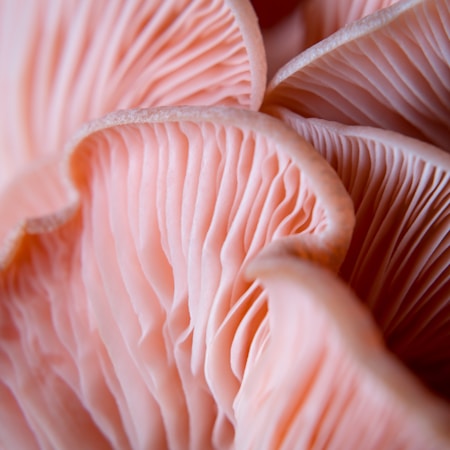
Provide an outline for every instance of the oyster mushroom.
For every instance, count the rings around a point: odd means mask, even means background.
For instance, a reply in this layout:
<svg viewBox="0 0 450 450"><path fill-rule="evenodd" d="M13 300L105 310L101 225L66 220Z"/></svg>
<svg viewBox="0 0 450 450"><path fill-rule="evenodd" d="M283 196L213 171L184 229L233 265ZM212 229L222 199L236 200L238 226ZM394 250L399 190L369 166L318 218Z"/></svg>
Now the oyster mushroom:
<svg viewBox="0 0 450 450"><path fill-rule="evenodd" d="M447 0L405 0L379 11L349 25L301 53L279 70L269 84L263 107L263 111L272 105L283 106L305 117L315 117L351 125L367 125L395 131L430 143L449 151L450 94L449 35L450 25L450 12Z"/></svg>
<svg viewBox="0 0 450 450"><path fill-rule="evenodd" d="M311 258L336 269L344 257L352 232L353 212L351 202L336 174L312 147L280 121L261 114L237 109L187 107L117 112L87 126L69 146L67 167L78 201L51 231L47 228L48 217L35 222L33 231L20 234L0 276L1 319L0 377L8 402L1 402L0 407L22 415L12 421L15 426L2 430L2 442L30 448L70 448L74 441L83 448L186 448L233 447L237 421L232 407L247 363L247 352L265 309L260 289L243 278L244 265L264 247L267 252L276 241L278 252Z"/></svg>
<svg viewBox="0 0 450 450"><path fill-rule="evenodd" d="M269 86L263 109L286 122L309 141L330 163L338 173L354 202L356 214L356 226L350 249L340 273L372 311L390 348L435 391L449 399L450 355L448 351L449 343L445 330L450 319L449 284L450 243L449 238L450 160L442 150L423 142L385 130L399 131L448 147L450 115L446 99L450 98L449 40L445 38L449 31L450 19L448 4L444 1L404 1L396 4L347 27L307 50L280 70ZM341 123L364 125L370 124L387 130L359 126L346 126ZM311 116L340 121L316 119Z"/></svg>
<svg viewBox="0 0 450 450"><path fill-rule="evenodd" d="M61 3L51 11L46 3L31 3L27 14L11 20L20 11L12 1L2 4L0 58L11 70L3 72L0 85L11 111L3 110L0 138L0 208L6 213L0 227L0 420L0 445L6 448L98 448L247 448L256 444L314 445L335 442L359 448L363 434L373 445L393 443L441 448L448 445L448 404L433 397L381 344L385 335L403 352L415 338L420 364L429 343L448 369L443 326L447 323L442 261L446 261L446 169L440 172L441 155L429 145L416 158L433 176L424 209L406 208L410 219L431 217L436 231L430 238L405 221L392 228L401 245L372 233L376 242L387 243L392 254L373 253L382 263L369 297L362 295L385 333L383 339L357 298L328 272L301 260L310 260L341 274L364 295L364 275L373 270L360 251L370 246L363 234L368 221L363 209L372 199L362 197L347 179L358 176L340 167L349 155L362 154L375 174L367 192L384 185L380 169L371 165L372 146L385 145L386 157L408 161L407 167L395 166L413 189L423 187L413 158L396 147L416 142L392 135L336 127L331 151L321 140L334 126L323 122L303 121L294 107L284 111L284 78L272 83L263 109L299 129L337 169L338 175L302 137L278 120L259 113L230 108L180 107L120 111L84 127L61 153L62 144L82 122L114 109L171 104L218 104L253 109L260 107L265 81L264 52L255 16L246 0L178 1ZM397 36L399 19L418 27L441 14L433 56L423 67L438 78L437 91L448 94L445 80L448 10L443 2L409 1L351 26L349 40L338 34L318 46L320 63L343 47L368 37L384 43L382 29ZM436 265L423 264L428 280L413 272L394 298L397 311L388 310L378 294L389 286L390 267L416 235ZM419 329L400 309L412 310L410 299L426 305L428 323ZM336 393L322 389L324 378L334 390L342 379L357 389L350 406L341 415L326 415L346 403L349 385ZM429 120L422 114L406 131L433 139ZM315 385L322 402L291 404ZM322 332L313 339L301 337L297 319ZM413 107L400 110L394 128L404 126L400 116L413 117ZM298 295L310 300L287 307L283 298ZM344 433L349 421L361 425L353 437ZM348 152L335 143L353 141L358 151ZM352 199L357 209L357 234L350 244L354 220ZM433 105L436 99L425 82L423 96ZM425 361L423 377L431 383L432 366ZM417 37L418 55L422 57L428 45ZM335 351L338 359L323 358L323 348ZM436 140L442 141L443 118L437 125ZM410 284L421 288L419 293L406 293ZM447 110L436 104L430 116ZM440 370L436 386L441 389L444 371ZM296 86L289 94L301 104ZM9 36L19 34L14 51ZM384 102L376 111L390 111ZM358 54L362 64L371 57ZM400 188L406 202L412 197ZM252 280L245 278L247 263Z"/></svg>
<svg viewBox="0 0 450 450"><path fill-rule="evenodd" d="M270 0L252 0L263 32L264 42L267 52L269 77L272 77L278 69L301 52L332 34L348 24L389 6L397 2L399 0L344 0L340 1L320 0L282 0L277 2L276 9Z"/></svg>
<svg viewBox="0 0 450 450"><path fill-rule="evenodd" d="M0 89L2 100L0 111L0 188L5 186L28 162L60 152L71 135L85 122L119 109L181 104L224 105L258 109L265 89L265 56L261 37L252 8L246 1L222 0L212 2L208 0L96 1L20 1L8 0L0 4Z"/></svg>
<svg viewBox="0 0 450 450"><path fill-rule="evenodd" d="M34 219L60 210L73 201L60 173L62 151L68 139L85 122L114 110L143 106L182 104L227 105L257 110L261 104L265 87L266 65L261 35L251 6L245 1L227 0L212 2L207 0L147 1L73 1L55 2L45 1L4 1L0 6L0 62L7 70L0 71L0 89L2 100L0 111L0 210L7 211L0 222L0 260L7 258L18 234L22 233L25 225L30 229ZM53 215L48 227L58 226Z"/></svg>
<svg viewBox="0 0 450 450"><path fill-rule="evenodd" d="M289 256L267 255L254 259L247 269L248 277L260 279L267 296L267 315L257 332L261 339L254 342L250 352L254 357L248 364L234 405L239 425L236 436L237 448L292 449L320 448L373 449L387 448L430 449L446 449L450 442L450 417L448 405L433 397L384 347L382 338L367 309L360 305L351 290L331 272L310 262Z"/></svg>
<svg viewBox="0 0 450 450"><path fill-rule="evenodd" d="M272 112L291 126L309 141L323 155L336 171L351 196L355 207L356 221L352 242L340 271L342 277L371 310L389 347L418 375L432 388L445 397L450 398L449 384L450 370L450 343L447 330L450 325L450 235L450 156L438 148L393 132L367 127L347 126L318 119L305 119L283 108L274 108Z"/></svg>

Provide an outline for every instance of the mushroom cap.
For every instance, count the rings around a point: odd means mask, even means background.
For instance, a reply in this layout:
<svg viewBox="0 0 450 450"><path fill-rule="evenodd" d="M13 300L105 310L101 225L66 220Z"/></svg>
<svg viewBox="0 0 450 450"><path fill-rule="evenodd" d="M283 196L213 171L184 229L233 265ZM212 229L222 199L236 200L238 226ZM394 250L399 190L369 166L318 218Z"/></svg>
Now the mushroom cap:
<svg viewBox="0 0 450 450"><path fill-rule="evenodd" d="M239 0L194 0L108 1L72 0L57 2L50 0L8 0L0 3L0 91L2 100L0 110L0 188L5 186L31 160L61 152L67 139L85 122L119 109L181 104L224 105L258 109L261 103L266 83L266 68L264 48L256 17L249 2Z"/></svg>
<svg viewBox="0 0 450 450"><path fill-rule="evenodd" d="M315 117L350 125L366 125L392 130L430 143L449 151L450 95L450 46L448 38L450 31L450 11L447 0L406 0L381 10L347 26L302 53L280 69L269 84L263 107L264 112L274 105L283 106L305 117Z"/></svg>
<svg viewBox="0 0 450 450"><path fill-rule="evenodd" d="M285 64L304 50L329 36L345 26L351 23L397 2L399 0L342 0L338 1L328 0L278 0L275 8L272 0L252 0L261 26L268 60L268 74L270 78Z"/></svg>
<svg viewBox="0 0 450 450"><path fill-rule="evenodd" d="M433 389L450 400L449 380L450 374L450 342L447 331L450 326L450 155L431 145L395 133L368 127L348 126L318 119L306 119L286 109L274 108L272 113L287 123L312 144L336 171L351 196L355 208L356 222L351 245L339 273L372 312L390 349Z"/></svg>
<svg viewBox="0 0 450 450"><path fill-rule="evenodd" d="M5 212L0 221L0 264L5 264L20 234L33 229L35 217L47 216L46 229L54 228L71 212L62 210L75 201L61 169L61 159L66 141L86 121L114 110L140 106L179 104L225 104L243 108L258 109L262 101L266 77L265 55L261 36L252 7L247 1L221 0L212 3L206 0L146 1L66 1L55 4L47 0L38 1L4 1L0 5L0 61L4 69L0 74L0 89L2 100L0 107L0 207ZM38 220L39 226L44 229L43 220Z"/></svg>
<svg viewBox="0 0 450 450"><path fill-rule="evenodd" d="M247 268L248 277L260 279L267 299L267 314L256 333L250 351L251 355L234 405L239 425L236 434L236 448L315 448L378 449L382 448L445 449L450 445L450 411L447 404L432 396L386 349L369 311L361 304L350 289L332 273L319 265L288 255L267 254L256 258Z"/></svg>
<svg viewBox="0 0 450 450"><path fill-rule="evenodd" d="M9 401L0 407L21 412L23 418L15 420L15 428L3 429L5 443L12 435L27 436L38 447L65 448L74 438L81 448L109 446L116 448L225 448L233 445L236 422L232 405L245 369L252 331L264 313L260 289L244 277L245 264L264 247L268 252L276 241L276 251L308 257L337 270L349 245L354 218L351 202L336 174L312 147L280 121L264 115L239 109L186 107L117 112L86 126L67 147L66 167L76 201L50 230L46 225L52 217L34 221L33 231L25 224L0 274L1 321L0 376Z"/></svg>

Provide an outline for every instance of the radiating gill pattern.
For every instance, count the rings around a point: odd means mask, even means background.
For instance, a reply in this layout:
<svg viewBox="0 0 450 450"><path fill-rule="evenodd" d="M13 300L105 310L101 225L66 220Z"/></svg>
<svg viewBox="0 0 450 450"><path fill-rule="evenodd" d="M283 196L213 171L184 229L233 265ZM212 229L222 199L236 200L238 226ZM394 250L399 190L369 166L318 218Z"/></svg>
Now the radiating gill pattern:
<svg viewBox="0 0 450 450"><path fill-rule="evenodd" d="M450 360L448 328L450 324L450 304L448 300L450 289L450 268L448 264L450 254L450 157L439 149L399 135L365 127L349 127L317 119L304 119L286 110L278 109L278 115L314 145L338 173L354 202L356 221L352 242L340 273L372 311L390 348L424 380L443 395L450 397L448 378L450 374Z"/></svg>
<svg viewBox="0 0 450 450"><path fill-rule="evenodd" d="M337 176L309 145L280 122L263 115L238 110L187 108L119 113L88 127L80 136L67 162L71 177L79 193L79 210L53 231L23 235L8 266L1 273L2 338L0 342L1 378L11 395L3 407L23 410L23 436L33 436L35 447L65 448L70 435L86 449L94 442L118 448L231 448L236 422L232 405L246 366L246 360L266 310L260 289L243 277L244 267L264 247L274 245L299 256L316 255L320 262L327 252L344 255L351 235L339 222L352 223L353 213L351 202ZM55 384L61 401L56 407L41 397L55 396ZM24 385L31 393L24 398Z"/></svg>
<svg viewBox="0 0 450 450"><path fill-rule="evenodd" d="M425 0L398 3L349 26L326 40L304 52L281 69L269 85L263 109L268 109L272 105L284 106L305 117L316 117L351 125L367 125L395 131L426 141L449 151L448 123L450 119L450 40L450 11L447 0Z"/></svg>
<svg viewBox="0 0 450 450"><path fill-rule="evenodd" d="M74 1L56 2L48 1L8 1L0 5L0 62L7 69L0 72L0 86L2 101L0 145L5 151L0 154L0 186L5 184L27 161L40 156L61 151L66 141L83 123L115 110L137 107L192 104L211 105L218 104L256 109L260 106L265 86L265 63L263 45L254 14L247 3L230 0L209 1L205 0L147 1Z"/></svg>
<svg viewBox="0 0 450 450"><path fill-rule="evenodd" d="M257 360L249 365L235 403L238 426L236 436L236 448L313 449L320 448L377 449L387 447L415 449L427 448L446 449L450 441L448 425L450 417L447 405L428 393L403 365L385 349L379 331L367 309L358 302L352 291L333 274L310 262L287 256L267 255L263 258L257 257L249 267L250 275L260 280L268 297L268 321L264 324L268 336Z"/></svg>
<svg viewBox="0 0 450 450"><path fill-rule="evenodd" d="M304 41L301 49L304 50L329 36L345 26L353 22L390 6L399 0L373 0L369 1L361 0L343 0L338 2L327 0L311 0L300 3L301 16L304 24L305 32Z"/></svg>

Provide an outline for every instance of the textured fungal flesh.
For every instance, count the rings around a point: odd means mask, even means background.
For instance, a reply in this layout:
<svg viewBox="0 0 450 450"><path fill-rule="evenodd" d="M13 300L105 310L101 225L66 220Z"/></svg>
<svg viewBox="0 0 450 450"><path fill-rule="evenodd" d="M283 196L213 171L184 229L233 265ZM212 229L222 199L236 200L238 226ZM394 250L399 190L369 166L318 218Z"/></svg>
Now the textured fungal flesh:
<svg viewBox="0 0 450 450"><path fill-rule="evenodd" d="M449 150L448 124L450 120L450 75L449 56L450 11L447 0L410 0L397 3L348 26L303 52L279 70L269 85L262 110L274 105L283 106L305 117L315 117L351 125L367 125L395 131L430 143L444 149Z"/></svg>
<svg viewBox="0 0 450 450"><path fill-rule="evenodd" d="M250 352L253 357L248 364L235 404L239 426L236 436L236 448L315 448L378 449L383 448L446 449L450 442L449 424L450 416L447 404L433 397L384 347L382 338L368 310L360 304L350 289L332 273L313 263L293 257L267 254L255 259L248 267L248 276L259 278L267 296L267 315L260 327Z"/></svg>
<svg viewBox="0 0 450 450"><path fill-rule="evenodd" d="M263 44L254 13L248 3L235 0L202 0L102 1L20 1L8 0L0 4L0 90L2 101L0 112L0 187L4 186L30 161L39 157L61 152L67 139L85 122L115 110L137 107L192 104L213 105L218 104L259 109L265 86L265 60Z"/></svg>
<svg viewBox="0 0 450 450"><path fill-rule="evenodd" d="M273 108L272 113L282 119L308 140L336 171L353 200L356 217L355 229L349 251L339 273L370 308L390 348L417 374L431 387L445 397L450 398L448 380L450 376L450 342L447 330L450 325L450 265L450 156L437 148L398 134L366 127L347 126L318 119L305 119L283 108Z"/></svg>
<svg viewBox="0 0 450 450"><path fill-rule="evenodd" d="M270 79L277 70L290 60L309 47L319 42L351 23L384 8L389 7L399 0L343 0L339 1L327 0L282 0L277 2L276 10L274 10L273 2L269 0L252 0L262 28L268 63L268 72Z"/></svg>
<svg viewBox="0 0 450 450"><path fill-rule="evenodd" d="M25 225L5 261L0 280L1 313L0 378L8 401L1 404L2 410L21 412L5 437L28 447L64 448L74 439L85 448L95 444L117 448L200 448L232 446L236 424L232 404L247 364L247 351L266 308L259 287L244 278L243 271L248 261L264 247L268 252L274 243L278 252L310 257L337 270L349 244L353 223L352 203L334 172L305 141L281 122L263 115L235 109L187 107L117 113L87 127L71 144L66 165L77 200L53 229L47 229L48 217L34 223L32 232Z"/></svg>

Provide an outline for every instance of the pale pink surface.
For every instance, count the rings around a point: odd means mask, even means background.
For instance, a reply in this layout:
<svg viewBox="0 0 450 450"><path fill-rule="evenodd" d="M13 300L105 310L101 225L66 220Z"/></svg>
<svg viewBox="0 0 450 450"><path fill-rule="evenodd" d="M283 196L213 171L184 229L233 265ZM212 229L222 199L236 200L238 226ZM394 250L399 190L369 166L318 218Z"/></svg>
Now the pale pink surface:
<svg viewBox="0 0 450 450"><path fill-rule="evenodd" d="M248 273L251 278L258 277L266 290L268 313L257 332L259 340L255 339L250 350L251 355L235 405L238 422L236 448L281 449L331 448L360 449L446 449L450 443L450 412L447 405L432 397L402 365L385 350L381 336L368 311L361 305L347 286L323 268L291 256L268 256L256 258L249 267Z"/></svg>
<svg viewBox="0 0 450 450"><path fill-rule="evenodd" d="M15 253L0 276L2 328L0 378L10 394L8 402L0 407L23 411L23 419L5 432L4 441L18 434L34 438L34 446L68 449L75 440L80 447L110 445L115 448L201 448L233 446L234 430L238 426L232 404L243 376L252 339L266 308L259 287L243 279L243 267L262 247L275 242L277 251L308 257L337 268L347 249L353 224L353 210L348 197L336 175L316 151L279 121L256 113L227 109L190 108L116 113L82 130L67 165L79 194L79 209L66 216L67 222L51 232L24 235L16 242Z"/></svg>
<svg viewBox="0 0 450 450"><path fill-rule="evenodd" d="M6 0L0 4L0 90L2 101L0 112L0 187L4 187L27 162L40 156L61 152L66 140L86 121L114 110L132 107L183 104L218 104L259 109L265 86L265 60L262 39L249 3L236 0L211 1L207 0L98 1Z"/></svg>
<svg viewBox="0 0 450 450"><path fill-rule="evenodd" d="M267 55L270 79L279 68L303 51L351 23L397 2L397 0L300 0L297 7L291 14L268 29L263 30L263 34Z"/></svg>
<svg viewBox="0 0 450 450"><path fill-rule="evenodd" d="M301 49L304 50L331 35L349 24L390 6L398 2L400 0L343 0L339 1L327 0L307 0L300 2L300 7L302 23L301 24L306 29L304 41Z"/></svg>
<svg viewBox="0 0 450 450"><path fill-rule="evenodd" d="M234 0L220 0L213 3L207 0L145 1L67 1L63 2L12 0L0 4L0 62L3 68L0 76L0 211L8 211L0 220L0 261L5 261L18 234L23 233L27 220L29 232L34 227L30 219L64 209L72 200L60 172L60 159L67 140L87 120L114 110L133 107L178 104L220 104L256 109L260 106L264 92L266 66L261 36L254 13L248 3ZM53 217L46 226L55 227L58 221Z"/></svg>
<svg viewBox="0 0 450 450"><path fill-rule="evenodd" d="M378 12L348 26L303 52L278 71L269 85L263 109L275 105L284 106L306 117L316 117L345 124L366 125L392 130L420 139L449 150L450 92L450 45L448 37L450 33L450 12L447 0L406 0Z"/></svg>
<svg viewBox="0 0 450 450"><path fill-rule="evenodd" d="M340 273L371 310L390 348L412 369L432 387L449 399L450 351L448 332L450 325L450 304L448 297L450 290L450 213L450 155L437 148L398 134L366 127L347 126L318 119L305 119L283 108L274 108L271 113L282 119L308 140L335 169L351 197L355 206L356 222L352 242Z"/></svg>
<svg viewBox="0 0 450 450"><path fill-rule="evenodd" d="M352 130L299 119L301 131L329 159L350 192L351 198L334 172L309 144L280 122L256 113L220 108L169 108L118 112L84 128L67 146L63 178L58 165L63 142L83 121L112 109L168 103L218 103L257 110L263 94L265 65L260 33L247 2L197 0L141 3L81 2L75 14L74 3L60 3L61 10L38 2L27 8L4 2L10 13L1 15L0 60L12 61L6 97L0 140L0 186L13 177L13 168L23 170L0 194L0 210L7 212L0 226L0 422L0 448L25 448L267 448L271 445L335 445L341 448L382 447L394 442L409 448L448 448L449 405L439 403L388 355L368 314L332 274L298 261L306 258L341 271L364 295L385 331L402 330L393 343L424 365L427 377L435 357L448 369L446 297L448 249L448 180L447 157L409 159L399 147L406 143L418 153L432 147L377 131L348 136ZM442 97L430 95L427 80L416 86L432 107L445 112L438 127L445 123L448 62L448 7L439 25L422 14L444 5L440 2L406 2L395 13L413 5L404 22L416 30L425 25L433 29L434 53L426 53L428 42L418 41L417 61L396 67L439 80L430 84ZM382 15L354 27L317 46L320 61L348 41L364 41L366 31L392 30L389 20L376 22ZM390 216L390 205L409 205L392 238L382 215ZM429 258L399 282L410 267L401 265L417 252ZM404 195L393 201L384 184L393 185L395 177L408 180L396 190ZM380 208L373 228L363 209ZM377 272L373 290L366 289L365 274ZM356 203L357 234L350 246L354 217L351 199ZM394 298L393 311L384 312L385 292ZM250 269L251 280L245 278L245 267L262 249L262 253ZM426 310L427 324L409 317L411 301L416 319ZM34 39L45 22L49 40ZM309 69L308 57L317 56L312 49L299 57ZM16 52L7 42L20 30ZM339 77L330 81L338 92L345 85ZM363 170L353 172L362 151ZM87 29L90 49L79 37ZM381 148L389 162L373 157ZM373 247L387 247L387 260ZM445 371L439 370L437 384L445 382ZM426 224L430 215L434 221L431 236ZM363 195L373 191L380 195L376 200ZM376 262L365 262L365 253L373 255ZM63 66L53 64L59 51ZM367 181L365 194L356 186ZM406 107L398 116L414 114ZM349 155L357 156L347 168ZM376 113L385 114L384 103ZM263 287L252 278L261 277ZM18 150L8 154L13 143Z"/></svg>
<svg viewBox="0 0 450 450"><path fill-rule="evenodd" d="M17 241L23 233L49 231L59 226L71 208L76 196L61 173L61 155L56 154L48 157L41 158L30 164L5 187L0 190L0 211L6 212L2 215L0 222L0 269L7 265L14 252L14 247ZM47 216L46 220L43 216Z"/></svg>

